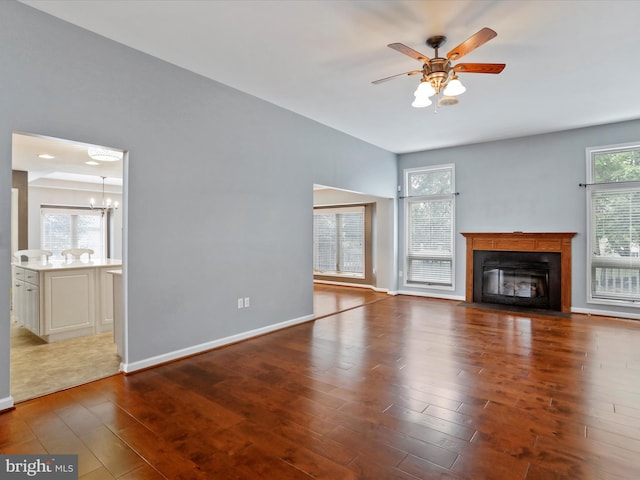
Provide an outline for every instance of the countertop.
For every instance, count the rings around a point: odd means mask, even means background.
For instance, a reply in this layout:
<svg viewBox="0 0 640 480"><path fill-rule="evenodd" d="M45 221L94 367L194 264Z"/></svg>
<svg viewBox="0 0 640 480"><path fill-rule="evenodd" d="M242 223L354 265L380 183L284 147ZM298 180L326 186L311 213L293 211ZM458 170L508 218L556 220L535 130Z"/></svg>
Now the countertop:
<svg viewBox="0 0 640 480"><path fill-rule="evenodd" d="M50 271L72 269L92 268L111 267L122 267L122 260L118 259L103 259L81 260L72 260L66 261L63 259L50 260L48 262L40 261L14 262L13 265L35 271Z"/></svg>

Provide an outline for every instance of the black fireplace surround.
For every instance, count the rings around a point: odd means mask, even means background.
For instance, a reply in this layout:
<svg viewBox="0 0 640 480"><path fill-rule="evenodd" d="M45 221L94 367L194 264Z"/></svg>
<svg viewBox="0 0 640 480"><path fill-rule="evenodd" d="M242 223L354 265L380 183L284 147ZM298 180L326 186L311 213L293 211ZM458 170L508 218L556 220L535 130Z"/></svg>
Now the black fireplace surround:
<svg viewBox="0 0 640 480"><path fill-rule="evenodd" d="M508 305L517 307L557 311L561 311L561 254L557 252L541 252L497 251L475 250L473 254L473 302L478 303Z"/></svg>

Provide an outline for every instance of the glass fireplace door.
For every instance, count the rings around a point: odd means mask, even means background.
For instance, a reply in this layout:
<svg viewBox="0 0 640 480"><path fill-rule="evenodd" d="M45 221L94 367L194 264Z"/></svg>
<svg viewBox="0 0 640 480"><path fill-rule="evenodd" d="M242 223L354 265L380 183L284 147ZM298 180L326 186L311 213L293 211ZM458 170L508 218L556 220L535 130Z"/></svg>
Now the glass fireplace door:
<svg viewBox="0 0 640 480"><path fill-rule="evenodd" d="M498 303L539 308L549 308L549 267L540 261L533 264L501 264L493 265L485 263L483 267L482 284L482 302Z"/></svg>

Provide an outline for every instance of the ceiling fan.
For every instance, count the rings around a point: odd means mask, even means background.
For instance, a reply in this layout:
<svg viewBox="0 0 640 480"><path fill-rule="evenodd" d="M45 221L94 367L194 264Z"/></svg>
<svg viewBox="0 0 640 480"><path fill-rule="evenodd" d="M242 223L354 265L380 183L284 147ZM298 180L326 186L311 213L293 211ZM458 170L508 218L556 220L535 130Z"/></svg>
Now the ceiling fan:
<svg viewBox="0 0 640 480"><path fill-rule="evenodd" d="M379 84L401 76L422 74L421 82L414 94L415 99L411 106L419 108L429 106L432 102L429 97L443 93L439 104L450 105L457 103L456 97L466 90L458 78L457 73L474 73L499 74L505 68L506 64L490 63L459 63L453 66L451 62L459 59L495 37L497 33L493 30L485 27L446 54L446 58L440 57L438 52L446 40L446 36L431 36L426 40L426 44L435 50L435 57L431 59L419 52L401 43L392 43L387 46L393 49L423 63L422 70L415 70L383 78L372 82L374 84Z"/></svg>

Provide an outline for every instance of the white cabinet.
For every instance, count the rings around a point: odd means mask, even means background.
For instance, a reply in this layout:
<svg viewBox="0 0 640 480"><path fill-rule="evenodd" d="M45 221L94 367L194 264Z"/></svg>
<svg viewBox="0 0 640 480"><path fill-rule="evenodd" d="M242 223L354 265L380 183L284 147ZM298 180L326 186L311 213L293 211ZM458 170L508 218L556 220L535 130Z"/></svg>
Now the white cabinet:
<svg viewBox="0 0 640 480"><path fill-rule="evenodd" d="M69 270L58 270L43 273L44 279L43 291L44 317L43 328L40 335L48 341L55 341L94 333L94 327L96 315L95 290L95 271L91 269L73 269Z"/></svg>
<svg viewBox="0 0 640 480"><path fill-rule="evenodd" d="M34 333L38 333L40 326L39 327L40 317L40 301L39 286L25 282L24 286L25 288L24 296L25 306L25 321L24 326Z"/></svg>
<svg viewBox="0 0 640 480"><path fill-rule="evenodd" d="M25 263L13 265L13 297L14 319L47 342L53 342L112 330L114 313L113 304L113 283L111 277L105 272L121 266L121 261L107 260L84 263Z"/></svg>
<svg viewBox="0 0 640 480"><path fill-rule="evenodd" d="M36 334L40 335L40 304L39 277L38 273L21 267L14 267L13 291L13 299L14 319L20 324Z"/></svg>
<svg viewBox="0 0 640 480"><path fill-rule="evenodd" d="M99 282L98 281L100 290L99 295L100 302L98 314L98 321L96 325L97 332L108 332L113 330L114 326L114 289L113 281L110 274L108 272L112 269L108 268L98 268Z"/></svg>
<svg viewBox="0 0 640 480"><path fill-rule="evenodd" d="M25 290L24 285L24 281L18 278L19 277L14 273L12 289L13 305L13 316L16 322L22 325L24 324L24 292Z"/></svg>

